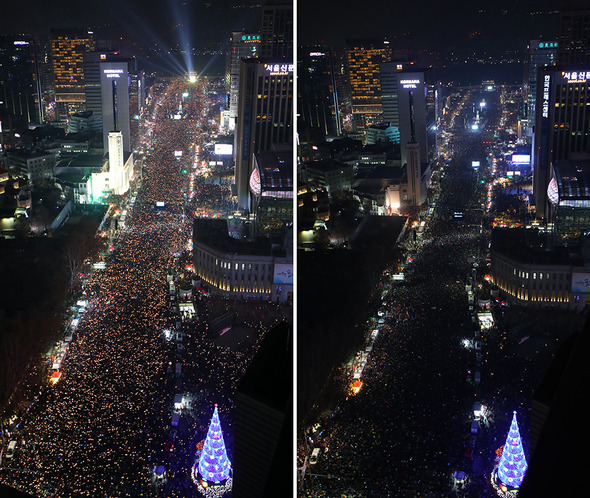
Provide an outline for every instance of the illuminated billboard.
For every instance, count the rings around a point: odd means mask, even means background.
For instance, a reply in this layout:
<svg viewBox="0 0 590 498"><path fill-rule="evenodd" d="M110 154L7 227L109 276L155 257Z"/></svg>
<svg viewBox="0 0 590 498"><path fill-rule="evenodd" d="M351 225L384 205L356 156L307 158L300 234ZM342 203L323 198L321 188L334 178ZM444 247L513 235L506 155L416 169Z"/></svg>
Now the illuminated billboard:
<svg viewBox="0 0 590 498"><path fill-rule="evenodd" d="M551 75L547 73L544 77L543 83L542 106L542 114L543 118L548 118L549 108L549 97L550 91Z"/></svg>
<svg viewBox="0 0 590 498"><path fill-rule="evenodd" d="M232 155L233 151L233 145L231 144L216 143L214 151L215 155Z"/></svg>
<svg viewBox="0 0 590 498"><path fill-rule="evenodd" d="M403 88L407 88L416 89L421 83L419 79L404 79L400 80L400 83Z"/></svg>
<svg viewBox="0 0 590 498"><path fill-rule="evenodd" d="M517 164L530 164L531 157L530 154L513 154L512 157L512 163Z"/></svg>
<svg viewBox="0 0 590 498"><path fill-rule="evenodd" d="M277 263L274 267L274 274L273 283L278 284L293 284L293 264L281 264Z"/></svg>
<svg viewBox="0 0 590 498"><path fill-rule="evenodd" d="M590 273L572 273L572 293L590 293Z"/></svg>
<svg viewBox="0 0 590 498"><path fill-rule="evenodd" d="M104 69L103 72L107 78L118 78L124 73L124 69Z"/></svg>
<svg viewBox="0 0 590 498"><path fill-rule="evenodd" d="M586 72L587 71L563 71L562 74L563 79L570 83L584 83L588 79L590 79L590 71Z"/></svg>
<svg viewBox="0 0 590 498"><path fill-rule="evenodd" d="M294 64L264 64L265 71L271 75L285 75L289 74L293 72Z"/></svg>
<svg viewBox="0 0 590 498"><path fill-rule="evenodd" d="M479 168L480 166L480 161L472 161L471 165L473 169L474 168Z"/></svg>

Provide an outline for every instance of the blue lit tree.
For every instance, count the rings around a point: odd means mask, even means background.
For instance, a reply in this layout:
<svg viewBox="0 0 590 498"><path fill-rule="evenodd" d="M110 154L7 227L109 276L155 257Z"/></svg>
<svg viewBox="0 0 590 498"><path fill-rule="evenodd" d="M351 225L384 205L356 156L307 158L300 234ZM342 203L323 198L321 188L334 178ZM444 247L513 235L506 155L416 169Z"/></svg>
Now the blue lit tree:
<svg viewBox="0 0 590 498"><path fill-rule="evenodd" d="M231 464L227 456L222 431L218 414L217 403L215 407L198 465L198 471L202 478L210 483L220 483L226 480L230 477L231 469Z"/></svg>
<svg viewBox="0 0 590 498"><path fill-rule="evenodd" d="M497 474L498 480L507 487L514 488L518 488L521 484L528 467L525 457L519 432L516 416L516 411L514 411L511 426L503 450L498 467Z"/></svg>

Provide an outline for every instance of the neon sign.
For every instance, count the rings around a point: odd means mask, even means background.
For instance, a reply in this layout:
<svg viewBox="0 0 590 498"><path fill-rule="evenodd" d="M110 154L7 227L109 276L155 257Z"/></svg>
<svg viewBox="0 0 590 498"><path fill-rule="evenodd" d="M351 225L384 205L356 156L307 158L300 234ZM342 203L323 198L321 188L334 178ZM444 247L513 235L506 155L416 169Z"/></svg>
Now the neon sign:
<svg viewBox="0 0 590 498"><path fill-rule="evenodd" d="M548 118L549 100L549 95L550 83L551 75L549 74L544 75L543 92L542 115L544 118Z"/></svg>
<svg viewBox="0 0 590 498"><path fill-rule="evenodd" d="M293 72L293 64L265 64L264 66L266 71L271 75L286 75Z"/></svg>
<svg viewBox="0 0 590 498"><path fill-rule="evenodd" d="M569 72L562 72L562 77L570 83L584 83L588 79L590 79L590 71L579 71L581 72L574 71Z"/></svg>
<svg viewBox="0 0 590 498"><path fill-rule="evenodd" d="M125 73L124 72L123 69L104 69L103 72L108 78L119 78L121 74Z"/></svg>
<svg viewBox="0 0 590 498"><path fill-rule="evenodd" d="M558 42L543 42L539 43L539 48L557 48L558 46Z"/></svg>
<svg viewBox="0 0 590 498"><path fill-rule="evenodd" d="M420 80L418 79L409 79L407 80L400 80L400 84L401 84L403 88L411 88L416 89L418 84L420 84Z"/></svg>

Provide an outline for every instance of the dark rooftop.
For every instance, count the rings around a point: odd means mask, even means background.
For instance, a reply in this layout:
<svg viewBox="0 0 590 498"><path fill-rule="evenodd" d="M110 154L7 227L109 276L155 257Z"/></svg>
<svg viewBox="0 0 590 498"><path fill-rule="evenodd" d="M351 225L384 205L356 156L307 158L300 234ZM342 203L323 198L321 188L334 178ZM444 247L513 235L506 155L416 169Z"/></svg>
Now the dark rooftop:
<svg viewBox="0 0 590 498"><path fill-rule="evenodd" d="M577 160L567 160L557 161L554 165L559 191L559 199L590 199L590 160Z"/></svg>
<svg viewBox="0 0 590 498"><path fill-rule="evenodd" d="M262 190L292 190L293 186L293 166L292 153L284 151L264 151L255 154L260 176L260 181Z"/></svg>
<svg viewBox="0 0 590 498"><path fill-rule="evenodd" d="M494 229L492 232L491 243L491 250L497 252L517 261L524 263L546 265L562 265L577 264L578 262L574 261L567 248L562 246L556 246L551 249L547 237L535 230L525 229Z"/></svg>
<svg viewBox="0 0 590 498"><path fill-rule="evenodd" d="M255 240L239 239L234 238L229 235L228 230L227 220L219 219L197 218L194 222L193 241L195 244L199 242L216 250L231 254L238 254L260 256L272 256L271 245L269 238L259 238Z"/></svg>
<svg viewBox="0 0 590 498"><path fill-rule="evenodd" d="M284 413L292 395L292 337L291 328L285 321L267 332L256 354L247 369L238 387L238 392L256 398L261 402Z"/></svg>

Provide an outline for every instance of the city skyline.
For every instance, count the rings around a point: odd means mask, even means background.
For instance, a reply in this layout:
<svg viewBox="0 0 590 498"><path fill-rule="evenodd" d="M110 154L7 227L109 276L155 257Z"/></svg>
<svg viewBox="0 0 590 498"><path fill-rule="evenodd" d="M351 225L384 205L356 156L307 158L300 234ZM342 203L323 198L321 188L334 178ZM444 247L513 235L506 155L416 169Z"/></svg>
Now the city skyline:
<svg viewBox="0 0 590 498"><path fill-rule="evenodd" d="M463 1L450 5L438 2L400 3L393 6L389 3L374 2L367 4L357 2L339 3L330 2L314 3L308 0L298 1L298 11L312 13L298 18L300 45L326 45L332 48L342 47L346 38L386 38L397 48L408 48L414 50L425 50L444 53L451 49L490 53L494 55L510 49L515 50L525 47L528 40L544 36L550 38L555 35L558 6L555 0L492 3ZM330 19L330 24L325 24L324 19Z"/></svg>

